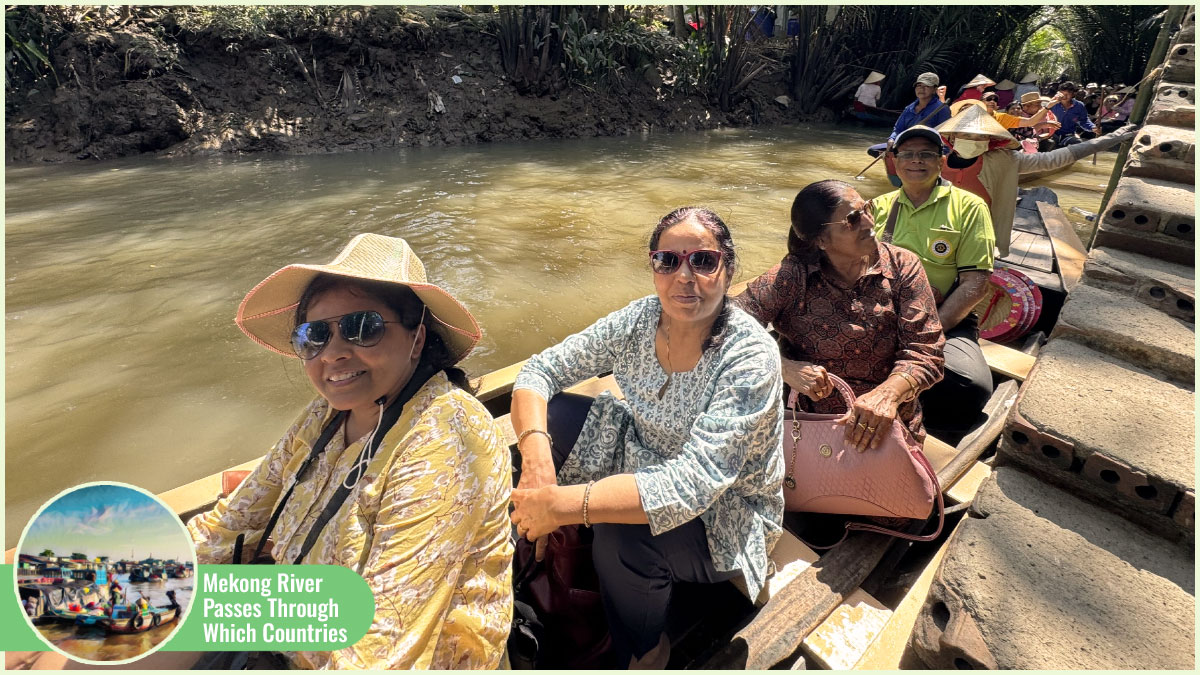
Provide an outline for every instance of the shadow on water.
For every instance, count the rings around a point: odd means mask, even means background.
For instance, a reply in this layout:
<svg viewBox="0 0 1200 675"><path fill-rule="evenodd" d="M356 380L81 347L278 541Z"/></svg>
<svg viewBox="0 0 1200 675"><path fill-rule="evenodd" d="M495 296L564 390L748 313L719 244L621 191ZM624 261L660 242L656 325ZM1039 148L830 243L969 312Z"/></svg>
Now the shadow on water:
<svg viewBox="0 0 1200 675"><path fill-rule="evenodd" d="M99 164L9 168L6 172L6 525L10 547L38 505L65 487L91 480L119 480L158 492L265 453L312 393L295 361L269 354L243 337L231 320L244 293L284 263L329 261L353 234L370 231L406 237L421 256L433 281L451 290L480 319L485 338L464 365L477 375L524 358L653 289L644 256L648 235L657 219L679 205L711 206L730 223L742 260L737 282L776 264L785 249L790 202L800 187L825 177L849 180L868 198L890 189L880 163L855 183L851 178L870 162L864 148L881 137L878 130L831 127L786 127L318 156L124 160ZM1060 193L1063 203L1097 211L1101 176L1073 171L1063 175L1084 185ZM1112 157L1103 157L1099 169L1111 169Z"/></svg>

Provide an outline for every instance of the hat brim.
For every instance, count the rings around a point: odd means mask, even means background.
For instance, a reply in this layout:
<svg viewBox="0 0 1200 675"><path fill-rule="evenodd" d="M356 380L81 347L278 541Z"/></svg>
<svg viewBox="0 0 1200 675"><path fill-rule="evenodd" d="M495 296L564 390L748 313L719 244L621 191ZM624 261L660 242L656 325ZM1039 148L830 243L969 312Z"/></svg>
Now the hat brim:
<svg viewBox="0 0 1200 675"><path fill-rule="evenodd" d="M298 358L291 347L290 337L295 324L295 312L304 291L317 276L323 274L351 280L371 280L366 277L348 274L343 270L325 265L292 264L280 269L255 286L245 297L239 307L235 321L239 328L254 341L270 350L288 357ZM424 283L386 282L409 287L427 307L440 326L442 335L453 358L456 363L469 354L482 336L477 322L470 312L450 294L436 285Z"/></svg>

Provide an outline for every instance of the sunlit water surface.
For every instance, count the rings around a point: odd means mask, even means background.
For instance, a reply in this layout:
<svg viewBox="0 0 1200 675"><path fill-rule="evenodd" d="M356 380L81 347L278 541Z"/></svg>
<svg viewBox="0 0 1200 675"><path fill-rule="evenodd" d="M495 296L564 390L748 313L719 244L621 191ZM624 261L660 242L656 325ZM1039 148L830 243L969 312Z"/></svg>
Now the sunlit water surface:
<svg viewBox="0 0 1200 675"><path fill-rule="evenodd" d="M809 126L333 155L166 160L142 158L96 164L10 168L6 171L6 546L12 546L36 507L66 487L93 480L117 480L160 492L265 453L313 393L296 361L272 354L246 339L231 321L240 300L252 286L285 263L329 261L353 235L368 231L407 238L433 279L470 307L486 332L482 342L464 364L473 376L519 361L635 298L654 292L646 259L647 237L656 220L677 206L699 204L715 209L731 226L742 262L736 280L748 279L778 261L785 249L790 200L807 183L826 178L850 179L867 198L891 189L879 162L858 182L851 178L870 162L863 148L885 136L876 129ZM1106 152L1094 167L1088 159L1044 183L1057 189L1062 204L1096 212L1115 154Z"/></svg>

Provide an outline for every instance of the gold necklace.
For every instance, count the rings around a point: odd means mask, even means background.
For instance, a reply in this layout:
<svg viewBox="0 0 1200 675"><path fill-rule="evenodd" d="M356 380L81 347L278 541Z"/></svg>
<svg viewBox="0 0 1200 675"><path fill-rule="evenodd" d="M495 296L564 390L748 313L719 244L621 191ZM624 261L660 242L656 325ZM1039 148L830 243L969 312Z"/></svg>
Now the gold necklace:
<svg viewBox="0 0 1200 675"><path fill-rule="evenodd" d="M657 394L658 399L662 399L672 380L673 372L673 368L671 364L670 357L669 325L663 325L666 343L667 376L665 381L659 390Z"/></svg>

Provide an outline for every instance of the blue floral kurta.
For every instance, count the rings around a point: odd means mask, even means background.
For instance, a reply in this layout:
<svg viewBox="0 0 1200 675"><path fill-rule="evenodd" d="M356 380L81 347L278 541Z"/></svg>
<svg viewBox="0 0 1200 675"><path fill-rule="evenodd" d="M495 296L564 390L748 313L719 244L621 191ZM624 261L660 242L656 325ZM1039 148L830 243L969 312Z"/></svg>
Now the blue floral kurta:
<svg viewBox="0 0 1200 675"><path fill-rule="evenodd" d="M661 401L657 394L668 377L655 356L654 341L662 309L657 295L639 299L530 359L516 380L515 389L529 389L548 399L568 386L611 370L625 400L619 400L606 391L593 403L574 449L558 473L559 484L578 484L615 474L633 473L652 533L660 534L701 516L716 571L742 571L752 598L756 597L768 574L768 555L780 535L782 514L782 379L778 348L764 329L751 317L735 307L727 325L724 343L705 351L692 371L675 373Z"/></svg>

